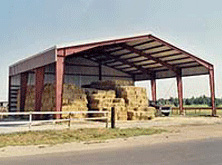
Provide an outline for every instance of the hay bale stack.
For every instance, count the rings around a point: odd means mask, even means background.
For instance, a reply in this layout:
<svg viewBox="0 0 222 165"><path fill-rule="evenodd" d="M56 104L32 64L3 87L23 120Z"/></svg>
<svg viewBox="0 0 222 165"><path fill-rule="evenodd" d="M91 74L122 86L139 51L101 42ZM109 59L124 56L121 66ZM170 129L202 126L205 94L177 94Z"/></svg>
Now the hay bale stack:
<svg viewBox="0 0 222 165"><path fill-rule="evenodd" d="M149 107L147 106L149 105L148 98L146 93L146 89L144 88L132 86L122 86L117 88L116 89L117 97L124 98L126 104L127 114L128 117L126 118L129 120L147 120L152 118L155 117L155 108Z"/></svg>
<svg viewBox="0 0 222 165"><path fill-rule="evenodd" d="M156 109L153 107L148 107L147 106L146 111L142 110L136 111L132 110L128 110L127 113L127 120L149 120L155 117L155 115Z"/></svg>
<svg viewBox="0 0 222 165"><path fill-rule="evenodd" d="M55 90L53 86L54 85L46 84L44 87L44 89L42 99L42 111L52 111L54 109L55 105L54 101L55 99ZM28 86L27 87L27 91L26 96L25 107L24 111L27 112L36 110L35 109L35 87L32 85ZM20 107L20 90L18 90L17 101L17 108L19 111Z"/></svg>
<svg viewBox="0 0 222 165"><path fill-rule="evenodd" d="M105 91L107 90L93 90L89 92L87 92L88 94L89 106L90 110L101 111L107 111L111 112L111 108L114 107L116 111L116 120L127 120L127 113L125 104L125 100L122 98L116 98L116 96L115 91L111 90ZM93 114L90 116L95 117L101 117L105 115L101 114ZM109 112L109 118L110 120L111 115Z"/></svg>
<svg viewBox="0 0 222 165"><path fill-rule="evenodd" d="M117 97L120 98L124 98L125 102L126 102L126 106L133 109L143 107L147 107L149 103L148 102L148 98L146 93L146 89L145 88L130 86L122 86L124 87L119 87L116 89Z"/></svg>
<svg viewBox="0 0 222 165"><path fill-rule="evenodd" d="M25 112L34 111L35 105L35 101L34 103L35 97L35 90L34 86L30 86L32 85L28 86L27 87L26 99L25 103L26 107L25 105ZM17 98L17 109L20 110L20 95L21 91L19 90L18 89Z"/></svg>
<svg viewBox="0 0 222 165"><path fill-rule="evenodd" d="M88 111L88 107L87 106L88 102L87 99L87 95L86 95L84 90L74 85L70 84L64 84L63 87L63 104L62 111ZM77 114L70 116L73 118L83 118L87 117L87 114L86 114L80 113L82 114ZM68 114L66 114L62 115L63 118L67 118L68 116Z"/></svg>
<svg viewBox="0 0 222 165"><path fill-rule="evenodd" d="M87 105L88 103L86 95L84 91L80 88L74 85L70 84L64 84L63 87L62 110L65 111L86 111L88 110ZM55 110L55 86L52 84L45 84L44 87L42 99L42 107L41 111L51 111ZM25 111L34 111L35 101L35 87L33 86L28 86L27 89ZM17 98L18 102L17 106L19 110L20 95L20 91L19 89ZM86 114L78 114L74 116L73 117L81 118L86 116ZM64 118L68 117L68 115L62 115L63 119Z"/></svg>
<svg viewBox="0 0 222 165"><path fill-rule="evenodd" d="M102 90L115 90L117 87L122 86L134 86L134 82L129 80L103 80L105 81L101 81L93 82L89 85L91 86L89 87Z"/></svg>
<svg viewBox="0 0 222 165"><path fill-rule="evenodd" d="M110 91L100 90L92 90L87 92L88 96L87 97L89 102L88 106L89 105L90 110L96 110L100 111L104 110L108 110L110 111L113 105L113 99L115 99L116 95L115 96L115 91L109 90Z"/></svg>
<svg viewBox="0 0 222 165"><path fill-rule="evenodd" d="M52 84L45 84L44 87L42 98L42 106L41 111L51 111L55 110L55 86Z"/></svg>
<svg viewBox="0 0 222 165"><path fill-rule="evenodd" d="M0 113L8 112L8 108L6 107L0 107ZM2 119L8 116L9 115L3 115L5 116L1 115L0 114L0 119Z"/></svg>
<svg viewBox="0 0 222 165"><path fill-rule="evenodd" d="M113 107L115 108L116 112L116 120L127 120L127 111L125 101L123 98L115 98L113 101Z"/></svg>

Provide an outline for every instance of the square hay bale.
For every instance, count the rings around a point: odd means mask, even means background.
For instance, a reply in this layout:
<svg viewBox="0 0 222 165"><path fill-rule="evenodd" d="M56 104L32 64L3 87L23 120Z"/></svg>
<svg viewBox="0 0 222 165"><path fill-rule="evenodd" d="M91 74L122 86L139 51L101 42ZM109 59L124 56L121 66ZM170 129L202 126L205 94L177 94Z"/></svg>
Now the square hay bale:
<svg viewBox="0 0 222 165"><path fill-rule="evenodd" d="M155 113L142 111L127 111L127 119L130 120L149 120L155 117Z"/></svg>
<svg viewBox="0 0 222 165"><path fill-rule="evenodd" d="M90 87L93 88L105 90L114 90L119 86L133 86L134 84L134 82L129 80L104 80L106 81L102 81L92 82L90 85Z"/></svg>
<svg viewBox="0 0 222 165"><path fill-rule="evenodd" d="M63 98L62 103L63 109L67 109L64 106L72 105L76 107L84 108L84 109L88 110L87 105L88 102L86 96L85 91L80 88L74 85L70 84L64 84L63 87ZM42 98L42 111L53 111L55 108L55 85L53 84L45 84L44 87ZM25 107L25 111L34 111L35 99L35 87L33 86L28 86L27 88L26 103ZM20 95L20 91L19 89L17 98L18 102L18 108L19 110Z"/></svg>

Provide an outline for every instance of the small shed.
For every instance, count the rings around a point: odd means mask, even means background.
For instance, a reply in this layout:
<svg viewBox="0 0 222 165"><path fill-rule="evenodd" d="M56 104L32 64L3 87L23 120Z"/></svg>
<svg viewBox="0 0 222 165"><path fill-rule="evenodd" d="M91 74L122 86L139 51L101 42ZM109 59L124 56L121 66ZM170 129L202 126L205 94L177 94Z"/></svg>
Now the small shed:
<svg viewBox="0 0 222 165"><path fill-rule="evenodd" d="M115 79L131 80L136 81L151 80L152 101L156 101L156 80L168 78L176 78L177 82L178 93L180 113L183 114L183 94L182 77L188 76L209 75L212 104L212 116L216 115L215 100L214 69L213 65L165 41L150 34L146 35L95 42L84 43L55 46L38 54L18 62L9 67L9 111L17 111L17 95L16 91L20 88L20 111L24 111L27 88L28 84L35 84L35 110L37 111L41 109L41 102L44 83L55 83L56 93L56 106L55 111L62 111L62 87L63 83L73 83L80 86L87 84L93 81Z"/></svg>

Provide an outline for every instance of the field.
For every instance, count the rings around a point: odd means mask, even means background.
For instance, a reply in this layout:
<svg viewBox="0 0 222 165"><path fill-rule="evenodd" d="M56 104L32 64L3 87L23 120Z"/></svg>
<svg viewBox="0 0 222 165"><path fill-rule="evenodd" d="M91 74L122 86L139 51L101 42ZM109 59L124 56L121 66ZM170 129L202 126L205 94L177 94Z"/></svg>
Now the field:
<svg viewBox="0 0 222 165"><path fill-rule="evenodd" d="M185 106L184 109L186 115L191 116L208 116L212 114L212 109L209 107L201 105L197 106L196 105L194 106ZM171 115L179 115L179 108L173 107L172 110ZM218 116L222 116L222 108L217 108L217 114Z"/></svg>

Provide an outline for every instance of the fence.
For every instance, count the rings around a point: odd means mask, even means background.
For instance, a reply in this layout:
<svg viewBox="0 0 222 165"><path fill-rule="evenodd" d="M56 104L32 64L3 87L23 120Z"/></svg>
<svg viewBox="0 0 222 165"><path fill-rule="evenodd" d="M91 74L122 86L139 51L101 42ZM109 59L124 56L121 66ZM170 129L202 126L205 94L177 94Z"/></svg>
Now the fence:
<svg viewBox="0 0 222 165"><path fill-rule="evenodd" d="M212 108L210 107L184 107L184 111L186 115L211 115L212 113ZM172 110L171 114L174 115L179 115L180 113L180 111L178 107L173 107ZM218 107L217 109L216 107L217 113L218 115L222 115L222 107Z"/></svg>
<svg viewBox="0 0 222 165"><path fill-rule="evenodd" d="M109 112L107 111L76 111L72 112L6 112L0 113L0 117L3 118L3 116L23 116L27 115L28 116L28 120L26 121L0 121L0 126L5 125L16 125L27 124L29 127L30 130L32 128L30 127L34 124L54 122L68 122L68 126L70 127L71 125L71 121L75 121L90 120L105 120L106 129L107 127L108 129L109 116ZM60 115L64 114L68 114L68 118L62 119L58 119L40 120L33 120L33 115L55 115L60 114ZM76 114L103 114L103 116L99 117L81 118L71 118L73 117L71 116Z"/></svg>

